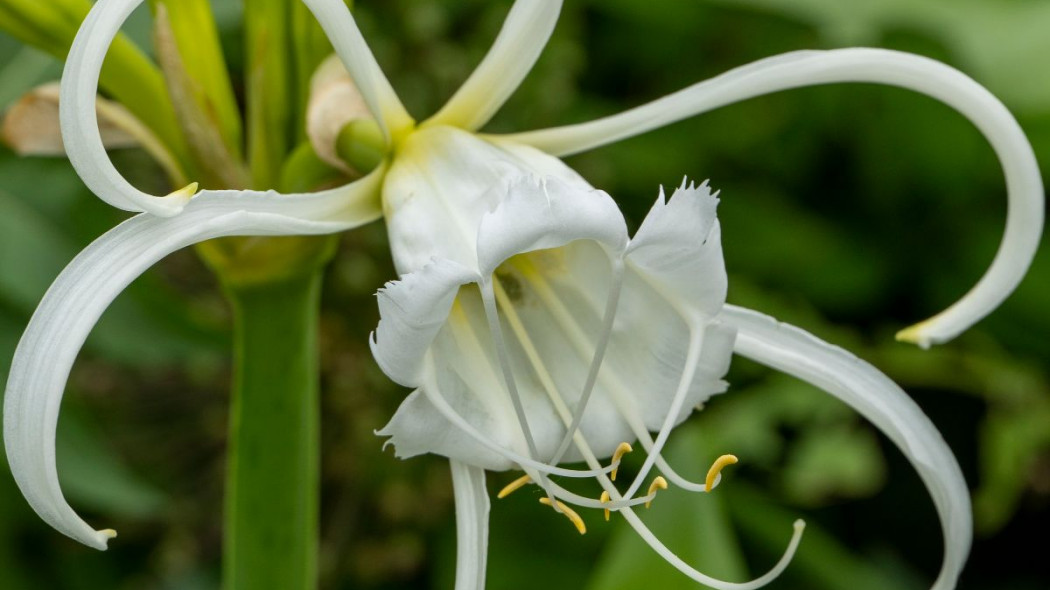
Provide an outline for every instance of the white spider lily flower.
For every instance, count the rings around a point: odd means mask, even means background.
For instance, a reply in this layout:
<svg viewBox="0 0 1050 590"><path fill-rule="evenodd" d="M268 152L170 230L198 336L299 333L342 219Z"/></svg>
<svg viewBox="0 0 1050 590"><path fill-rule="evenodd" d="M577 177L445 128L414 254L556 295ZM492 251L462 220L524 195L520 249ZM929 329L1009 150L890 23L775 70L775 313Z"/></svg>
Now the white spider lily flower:
<svg viewBox="0 0 1050 590"><path fill-rule="evenodd" d="M492 470L520 469L547 492L547 500L585 532L583 520L570 506L623 512L647 538L653 538L631 511L634 505L650 503L667 480L658 475L645 493L638 492L654 464L676 484L700 492L706 484L689 482L672 470L659 454L672 429L712 395L723 392L736 329L721 320L727 285L715 209L717 201L706 186L683 184L668 201L662 194L632 240L628 240L626 224L613 199L590 186L557 159L529 147L491 144L461 130L434 125L407 138L383 188L394 261L402 278L379 292L381 320L371 342L379 366L397 383L415 388L380 434L389 437L400 458L435 452L457 463ZM648 460L623 494L612 483L619 456L607 468L598 463L635 439L648 450ZM760 587L787 566L803 527L798 526L787 553L771 572L747 585L727 585L687 567L687 572L711 587ZM589 499L562 488L550 476L595 477L605 492ZM562 461L586 461L590 469L577 471L558 467Z"/></svg>
<svg viewBox="0 0 1050 590"><path fill-rule="evenodd" d="M570 505L618 512L652 547L686 575L715 588L759 587L781 571L798 543L798 527L781 561L769 573L744 585L717 581L694 570L657 540L632 510L670 483L692 490L710 490L727 458L717 461L703 485L681 478L660 456L669 433L697 404L720 391L731 351L809 381L852 405L899 446L926 482L940 517L946 546L935 590L953 589L969 550L972 529L968 491L956 460L929 420L904 392L874 368L843 351L764 316L725 304L725 280L714 197L706 186L683 185L666 201L662 195L632 240L610 196L591 187L556 157L590 149L737 101L785 89L837 82L870 82L901 86L932 96L959 110L983 132L1003 164L1008 200L1006 232L992 265L971 291L943 312L900 335L923 346L950 339L992 311L1017 285L1035 253L1043 220L1043 185L1031 148L1015 120L993 96L962 73L924 57L874 48L792 53L748 64L638 108L590 123L504 136L477 135L530 70L557 21L561 0L517 0L488 55L440 112L418 126L399 102L342 0L304 0L323 26L386 140L387 160L370 175L345 187L309 195L183 189L165 197L146 194L133 187L116 171L102 147L94 106L102 57L121 24L142 0L97 0L73 43L64 72L60 105L63 136L70 160L91 191L118 208L142 213L102 236L71 263L45 296L16 351L4 399L4 439L13 476L34 509L56 529L92 547L104 548L112 530L95 531L76 515L62 496L56 475L54 437L64 385L77 351L102 311L131 280L163 255L196 241L224 235L283 235L342 231L385 216L399 279L378 294L382 321L372 339L377 362L394 380L415 389L384 430L401 456L432 452L451 458L459 535L457 589L484 587L489 505L484 469L519 469L546 492L548 504L582 524ZM638 440L648 453L643 469L623 493L612 483L627 441ZM597 500L571 493L553 481L558 477L593 477L604 492ZM639 490L653 468L661 471L644 494ZM587 469L562 468L561 462L583 459Z"/></svg>

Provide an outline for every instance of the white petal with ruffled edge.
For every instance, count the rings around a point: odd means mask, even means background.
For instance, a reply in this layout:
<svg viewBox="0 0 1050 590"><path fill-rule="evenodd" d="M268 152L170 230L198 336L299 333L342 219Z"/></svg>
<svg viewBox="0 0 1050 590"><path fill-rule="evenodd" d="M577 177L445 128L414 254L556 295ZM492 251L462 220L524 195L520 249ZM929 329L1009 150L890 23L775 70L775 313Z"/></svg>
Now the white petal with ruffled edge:
<svg viewBox="0 0 1050 590"><path fill-rule="evenodd" d="M938 99L963 114L986 136L1000 160L1007 184L1008 208L1005 234L992 264L976 285L956 303L934 317L901 331L898 338L925 346L950 340L995 309L1016 287L1028 268L1038 246L1044 218L1044 195L1040 172L1031 147L1013 116L991 93L964 74L944 64L920 56L888 50L857 48L826 51L793 52L752 63L623 113L582 124L502 136L506 140L526 143L560 157L607 144L710 110L761 95L792 88L840 82L870 82L904 87Z"/></svg>
<svg viewBox="0 0 1050 590"><path fill-rule="evenodd" d="M720 238L720 229L716 216L718 201L706 182L697 187L684 180L682 185L676 189L670 200L665 200L663 191L631 241L626 253L626 262L645 276L655 287L684 313L699 312L709 316L716 315L725 301L728 284Z"/></svg>
<svg viewBox="0 0 1050 590"><path fill-rule="evenodd" d="M498 36L485 58L441 110L422 125L448 125L472 131L485 125L518 87L538 59L557 22L562 4L562 0L516 0Z"/></svg>
<svg viewBox="0 0 1050 590"><path fill-rule="evenodd" d="M612 257L619 257L627 245L628 238L625 220L617 205L607 193L594 189L587 190L554 178L519 176L505 182L505 193L496 209L482 217L477 232L477 255L480 275L490 276L500 264L516 254L560 247L574 240L592 240L602 245Z"/></svg>
<svg viewBox="0 0 1050 590"><path fill-rule="evenodd" d="M388 283L376 293L381 319L369 343L378 365L392 380L407 387L419 387L422 383L421 372L424 356L448 318L449 312L461 285L480 280L476 272L448 259L436 259L421 270L404 276L400 280Z"/></svg>
<svg viewBox="0 0 1050 590"><path fill-rule="evenodd" d="M9 464L17 484L35 511L57 530L93 548L104 549L113 531L95 531L76 515L61 494L55 460L55 434L60 405L70 369L89 332L110 303L132 281L165 255L191 244L216 237L236 235L298 235L331 233L346 230L374 220L379 216L378 189L382 169L352 185L322 193L298 196L232 191L203 192L194 197L178 217L164 218L143 214L127 220L92 243L67 266L49 289L33 316L15 352L4 398L4 438Z"/></svg>
<svg viewBox="0 0 1050 590"><path fill-rule="evenodd" d="M625 250L626 230L622 216L606 193L556 180L527 178L509 181L496 209L482 218L477 236L480 275L496 278L502 327L512 372L542 457L565 432L565 422L553 411L552 398L564 399L570 408L578 404L603 327L607 296L613 285L613 264ZM609 456L623 440L666 426L669 411L672 426L685 418L697 404L724 390L734 330L704 318L723 302L725 277L714 214L715 199L706 188L679 191L671 202L656 205L627 250L629 263L606 357L579 428L598 456ZM450 407L485 437L519 451L521 442L514 434L514 415L506 394L478 286L463 284L469 273L445 273L436 261L425 273L413 273L381 294L381 327L388 323L392 337L377 333L376 357L389 375L408 386L425 388L412 393L380 434L391 436L399 457L432 452L491 469L507 469L514 464L488 448L478 449L477 437L463 432L434 406L433 394L418 378L426 350L433 352L435 374L428 378ZM712 283L694 291L690 279L678 284L664 263L665 256L685 262L682 272L708 274ZM691 329L709 343L687 360ZM696 363L695 377L681 384L688 363ZM409 302L408 291L428 295ZM566 459L579 458L572 450Z"/></svg>
<svg viewBox="0 0 1050 590"><path fill-rule="evenodd" d="M944 564L932 590L947 590L954 588L970 548L972 536L971 506L965 480L954 455L929 419L901 388L872 366L840 348L830 345L799 329L759 313L728 305L722 316L738 329L736 353L814 384L854 408L874 424L897 445L916 469L931 494L940 518L945 544Z"/></svg>

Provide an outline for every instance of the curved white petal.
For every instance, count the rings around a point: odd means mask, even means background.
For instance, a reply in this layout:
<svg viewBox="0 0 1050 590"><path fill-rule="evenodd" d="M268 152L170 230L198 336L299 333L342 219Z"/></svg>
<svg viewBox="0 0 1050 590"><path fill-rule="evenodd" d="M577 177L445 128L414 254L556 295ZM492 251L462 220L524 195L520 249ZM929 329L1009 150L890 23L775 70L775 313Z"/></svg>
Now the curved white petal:
<svg viewBox="0 0 1050 590"><path fill-rule="evenodd" d="M374 118L378 121L386 137L399 136L414 125L414 121L405 108L385 76L359 30L353 17L343 0L303 0L325 31L336 52L342 60Z"/></svg>
<svg viewBox="0 0 1050 590"><path fill-rule="evenodd" d="M814 384L853 407L883 431L902 451L918 472L931 494L940 518L945 544L943 565L932 590L948 590L954 588L970 548L972 535L971 505L965 480L956 459L936 428L909 396L892 381L872 366L840 348L832 346L801 330L758 313L733 306L726 306L723 317L738 328L735 350L739 354Z"/></svg>
<svg viewBox="0 0 1050 590"><path fill-rule="evenodd" d="M47 522L66 535L92 547L104 549L113 531L95 531L76 515L64 499L59 486L55 460L55 432L66 381L77 354L92 327L114 298L132 281L162 257L185 246L211 238L234 235L292 235L329 233L348 229L379 217L378 186L381 175L375 173L355 184L324 193L294 196L236 191L203 192L194 197L178 217L164 218L143 214L127 220L92 243L65 268L42 299L15 351L4 399L4 441L12 475L34 510Z"/></svg>
<svg viewBox="0 0 1050 590"><path fill-rule="evenodd" d="M463 464L454 460L450 462L455 500L457 539L457 557L455 590L483 590L485 586L488 539L488 519L490 507L490 501L485 485L485 473L483 469Z"/></svg>
<svg viewBox="0 0 1050 590"><path fill-rule="evenodd" d="M389 282L376 293L381 319L370 340L371 350L381 369L394 381L407 387L417 387L421 385L420 373L426 353L448 319L449 312L461 285L481 280L476 272L450 260L436 259L420 270L403 276L400 280Z"/></svg>
<svg viewBox="0 0 1050 590"><path fill-rule="evenodd" d="M72 164L86 185L103 200L111 205L128 211L147 212L160 216L171 216L181 211L193 194L190 190L177 191L166 197L150 195L135 188L115 169L105 151L99 129L96 108L96 99L99 77L106 52L123 23L142 0L99 0L88 13L73 42L66 61L62 78L59 106L62 135L67 154Z"/></svg>
<svg viewBox="0 0 1050 590"><path fill-rule="evenodd" d="M628 246L625 257L627 264L644 276L662 294L683 313L699 312L711 316L718 313L725 301L728 284L720 238L720 229L716 216L718 200L705 182L698 187L683 181L683 185L676 189L670 200L665 201L663 190Z"/></svg>
<svg viewBox="0 0 1050 590"><path fill-rule="evenodd" d="M195 184L163 197L142 192L130 184L114 167L103 147L95 107L99 76L106 52L127 16L144 0L99 0L88 13L75 38L68 55L63 74L59 107L63 139L69 159L86 185L103 200L116 207L133 212L146 212L163 217L175 215L182 211L192 196ZM401 131L413 124L380 70L344 4L338 0L306 0L322 24L355 79L373 114L392 131Z"/></svg>
<svg viewBox="0 0 1050 590"><path fill-rule="evenodd" d="M500 264L516 254L559 247L575 240L593 240L600 244L613 256L620 257L628 242L626 223L616 204L606 192L567 183L555 177L536 178L524 174L506 181L505 195L494 210L482 216L477 233L477 255L480 273L484 276L490 276Z"/></svg>
<svg viewBox="0 0 1050 590"><path fill-rule="evenodd" d="M958 302L934 317L899 333L898 338L926 346L953 338L996 308L1021 280L1037 248L1044 218L1043 184L1033 151L1015 119L992 94L961 72L939 62L918 56L889 50L857 48L817 52L794 52L755 62L634 109L588 123L510 135L505 138L528 144L558 156L574 153L617 141L718 107L776 91L805 86L839 82L873 82L903 87L934 97L961 112L985 135L1002 163L1008 194L1008 213L1004 237L993 262L979 282Z"/></svg>
<svg viewBox="0 0 1050 590"><path fill-rule="evenodd" d="M485 125L518 87L534 65L556 25L562 4L562 0L516 0L495 42L482 62L440 111L427 120L423 125L448 125L472 131Z"/></svg>

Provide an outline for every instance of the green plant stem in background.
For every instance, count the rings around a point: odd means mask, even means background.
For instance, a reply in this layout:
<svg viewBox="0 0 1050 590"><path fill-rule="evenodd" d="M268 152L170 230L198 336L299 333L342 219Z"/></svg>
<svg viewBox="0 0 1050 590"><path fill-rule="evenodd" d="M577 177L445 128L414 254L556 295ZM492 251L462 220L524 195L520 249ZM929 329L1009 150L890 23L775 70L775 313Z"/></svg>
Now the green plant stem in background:
<svg viewBox="0 0 1050 590"><path fill-rule="evenodd" d="M114 40L103 66L99 82L100 88L126 107L132 114L153 131L175 156L189 175L194 176L185 139L178 125L172 104L159 68L131 41L121 33ZM92 6L88 0L3 0L0 4L0 29L23 42L43 50L60 59L64 59L69 50L80 24Z"/></svg>
<svg viewBox="0 0 1050 590"><path fill-rule="evenodd" d="M246 59L245 82L247 98L247 122L248 158L253 189L268 189L276 186L282 163L292 146L293 100L294 86L289 38L292 11L290 0L244 0L244 21L246 44Z"/></svg>
<svg viewBox="0 0 1050 590"><path fill-rule="evenodd" d="M149 0L154 19L153 30L157 56L178 118L194 156L206 188L243 188L248 184L243 164L243 136L241 118L227 70L209 0Z"/></svg>
<svg viewBox="0 0 1050 590"><path fill-rule="evenodd" d="M320 64L333 50L331 44L320 24L303 2L297 1L292 4L292 46L294 53L294 71L296 94L294 98L296 143L306 140L305 124L306 112L310 89L310 82L314 72ZM352 7L352 0L347 0L345 4Z"/></svg>
<svg viewBox="0 0 1050 590"><path fill-rule="evenodd" d="M333 168L317 156L309 142L304 140L292 153L285 162L281 174L280 183L281 191L287 193L299 193L316 191L320 188L348 182L347 177L344 173Z"/></svg>
<svg viewBox="0 0 1050 590"><path fill-rule="evenodd" d="M229 590L279 589L283 590L315 589L317 576L319 467L318 311L321 276L320 269L268 283L226 287L235 311L235 372L230 422L224 534L224 589Z"/></svg>

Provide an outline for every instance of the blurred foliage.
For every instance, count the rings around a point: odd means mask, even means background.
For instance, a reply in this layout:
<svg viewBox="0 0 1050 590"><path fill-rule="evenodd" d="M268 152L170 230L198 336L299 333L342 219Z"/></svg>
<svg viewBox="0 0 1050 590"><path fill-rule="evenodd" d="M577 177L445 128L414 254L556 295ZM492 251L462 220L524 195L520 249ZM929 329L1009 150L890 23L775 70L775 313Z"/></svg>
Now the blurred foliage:
<svg viewBox="0 0 1050 590"><path fill-rule="evenodd" d="M893 330L934 312L964 292L992 258L1004 221L1002 177L990 148L965 120L941 105L898 89L845 85L792 91L749 101L569 160L587 179L616 197L635 226L649 208L659 184L676 185L682 176L708 178L722 191L721 219L732 302L765 311L845 347L881 368L913 394L954 448L974 493L978 537L960 588L1035 589L1050 586L1040 539L1050 522L1050 258L1042 253L1019 291L998 311L954 343L926 352L892 342ZM0 588L214 588L218 582L230 316L216 285L192 252L180 252L133 285L103 318L74 368L60 426L60 471L69 499L90 521L122 531L107 554L99 554L55 534L32 514L8 476L0 477ZM772 589L925 588L940 565L940 531L924 487L896 449L846 407L807 386L739 360L728 377L733 386L672 437L671 460L683 473L700 476L713 456L730 451L742 457L712 495L662 494L645 518L673 549L706 572L739 580L766 570L782 551L795 517L810 523L795 562ZM1044 163L1050 161L1050 77L1043 74L1050 49L1050 10L1044 0L870 0L853 4L827 0L568 0L558 28L536 70L488 129L517 130L585 120L618 111L757 58L788 50L864 44L913 51L953 64L989 86L1017 115ZM378 318L372 293L393 275L382 226L374 225L345 235L326 282L322 322L324 408L322 588L451 587L455 548L447 464L436 456L397 462L374 435L406 393L386 380L373 362L365 340ZM0 154L0 374L5 374L17 339L48 283L77 251L123 216L92 197L64 160L22 160L3 150ZM695 588L647 549L621 521L586 512L590 532L582 538L560 516L539 508L530 492L521 492L493 504L490 588L544 588ZM407 105L417 116L434 111L485 53L509 5L509 0L360 0L355 9L366 37ZM0 35L0 108L62 70L54 59ZM214 0L221 40L236 85L244 64L238 2ZM133 182L163 189L157 169L140 153L120 152L113 157ZM149 12L141 8L126 32L148 51ZM494 489L512 475L493 474Z"/></svg>

